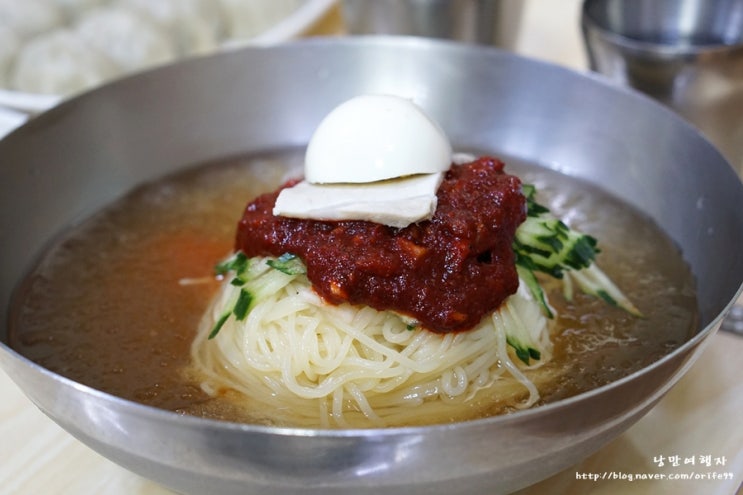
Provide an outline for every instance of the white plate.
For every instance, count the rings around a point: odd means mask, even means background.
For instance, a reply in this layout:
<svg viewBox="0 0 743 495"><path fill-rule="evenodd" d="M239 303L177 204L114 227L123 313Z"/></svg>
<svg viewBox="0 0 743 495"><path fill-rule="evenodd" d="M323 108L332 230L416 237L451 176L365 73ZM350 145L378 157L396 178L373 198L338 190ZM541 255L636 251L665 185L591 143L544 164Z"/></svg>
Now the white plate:
<svg viewBox="0 0 743 495"><path fill-rule="evenodd" d="M14 110L0 107L0 139L1 139L17 127L21 125L28 119L28 115Z"/></svg>

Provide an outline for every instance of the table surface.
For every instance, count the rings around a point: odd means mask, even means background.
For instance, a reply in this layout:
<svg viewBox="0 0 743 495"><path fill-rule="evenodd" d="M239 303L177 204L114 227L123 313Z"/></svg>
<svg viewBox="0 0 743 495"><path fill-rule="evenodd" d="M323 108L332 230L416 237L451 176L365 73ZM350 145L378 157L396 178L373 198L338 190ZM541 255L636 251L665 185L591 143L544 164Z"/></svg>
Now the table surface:
<svg viewBox="0 0 743 495"><path fill-rule="evenodd" d="M740 491L743 478L743 387L743 338L719 332L712 338L697 363L651 412L618 438L583 462L520 492L519 495L554 494L695 494L730 495ZM36 408L4 373L0 373L0 495L53 495L57 494L166 495L171 492L114 464L71 437ZM584 71L586 66L579 29L579 0L527 0L518 37L514 49L517 53ZM641 473L680 477L694 473L709 473L723 479L701 481L681 480L654 481L637 479ZM596 474L613 473L625 479L593 481L584 478ZM680 463L675 467L668 459L678 455ZM662 468L654 461L662 456L666 459ZM703 460L710 460L713 464L707 468Z"/></svg>

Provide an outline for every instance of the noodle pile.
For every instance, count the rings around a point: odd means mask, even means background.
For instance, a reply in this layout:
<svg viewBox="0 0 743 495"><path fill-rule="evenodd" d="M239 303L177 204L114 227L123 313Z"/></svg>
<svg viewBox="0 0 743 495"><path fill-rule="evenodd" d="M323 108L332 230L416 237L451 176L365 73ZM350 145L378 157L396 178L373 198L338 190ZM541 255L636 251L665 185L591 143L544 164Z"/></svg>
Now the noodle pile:
<svg viewBox="0 0 743 495"><path fill-rule="evenodd" d="M202 388L212 395L228 393L256 412L256 421L296 426L349 427L408 425L457 417L464 403L476 407L476 396L488 395L487 402L506 401L513 407L529 407L539 399L537 387L527 374L550 359L552 347L547 320L527 289L521 289L495 312L470 331L439 334L415 326L396 313L346 304L337 306L324 303L314 291L305 274L287 274L268 266L266 258L253 258L251 262L251 275L247 287L253 296L250 310L242 321L234 317L225 320L218 334L210 339L214 326L234 304L241 289L225 279L202 321L192 348L192 361L202 380ZM541 360L528 366L517 360L507 344L507 329L514 324L526 328L541 353Z"/></svg>

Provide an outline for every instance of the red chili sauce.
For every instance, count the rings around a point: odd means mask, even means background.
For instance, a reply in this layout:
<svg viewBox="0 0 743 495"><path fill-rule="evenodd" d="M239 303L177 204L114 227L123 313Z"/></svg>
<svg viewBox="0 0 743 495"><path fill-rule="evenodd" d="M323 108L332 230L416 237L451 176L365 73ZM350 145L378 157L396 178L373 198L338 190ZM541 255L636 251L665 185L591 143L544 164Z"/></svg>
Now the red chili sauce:
<svg viewBox="0 0 743 495"><path fill-rule="evenodd" d="M432 218L400 229L366 221L322 221L273 216L272 210L279 191L262 195L247 206L238 227L235 247L249 256L278 256L289 252L301 258L307 266L307 275L315 290L329 303L338 304L345 302L368 305L379 310L392 310L415 318L427 329L437 332L466 330L477 325L484 316L495 309L519 287L512 246L515 230L526 218L526 205L519 178L504 173L504 163L497 159L486 156L464 165L452 165L437 192L437 208ZM291 187L293 181L281 187Z"/></svg>

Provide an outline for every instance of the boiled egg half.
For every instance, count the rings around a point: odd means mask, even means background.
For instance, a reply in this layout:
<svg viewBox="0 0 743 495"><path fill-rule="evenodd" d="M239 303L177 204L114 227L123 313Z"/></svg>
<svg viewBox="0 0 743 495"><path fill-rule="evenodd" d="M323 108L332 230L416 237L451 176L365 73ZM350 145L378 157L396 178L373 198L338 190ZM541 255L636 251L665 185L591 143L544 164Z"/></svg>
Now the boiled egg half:
<svg viewBox="0 0 743 495"><path fill-rule="evenodd" d="M452 151L448 138L439 125L418 106L408 99L389 95L364 95L349 100L332 110L321 122L310 140L305 156L305 180L314 183L365 183L413 175L446 171L450 167Z"/></svg>
<svg viewBox="0 0 743 495"><path fill-rule="evenodd" d="M431 217L436 209L436 192L452 162L452 148L446 135L438 124L409 99L387 95L363 95L342 103L322 120L309 142L305 157L305 180L290 188L284 189L278 197L273 210L274 215L321 220L365 220L400 228Z"/></svg>

